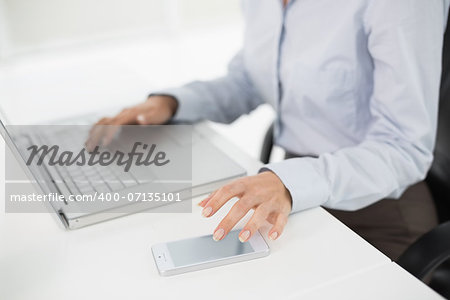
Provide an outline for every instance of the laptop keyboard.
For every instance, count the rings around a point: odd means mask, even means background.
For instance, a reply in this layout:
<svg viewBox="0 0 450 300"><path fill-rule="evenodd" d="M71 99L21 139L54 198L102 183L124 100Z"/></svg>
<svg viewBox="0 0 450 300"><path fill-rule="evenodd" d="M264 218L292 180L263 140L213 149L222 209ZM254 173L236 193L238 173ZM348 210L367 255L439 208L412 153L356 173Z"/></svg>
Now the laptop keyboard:
<svg viewBox="0 0 450 300"><path fill-rule="evenodd" d="M65 166L55 165L53 166L59 174L70 193L75 195L82 194L93 194L96 192L101 193L116 192L126 188L134 186L139 184L137 177L133 175L131 171L125 173L122 168L116 164L112 164L107 166L101 166L97 165L91 166L86 165L80 166L75 164L70 166ZM62 132L53 136L40 137L50 144L59 145L61 149L81 149L80 145L84 144L86 133L81 131L74 134L72 131L70 136Z"/></svg>
<svg viewBox="0 0 450 300"><path fill-rule="evenodd" d="M74 194L92 194L96 192L101 193L115 192L139 184L135 177L130 173L126 173L120 168L115 165L107 166L96 167L98 166L84 167L73 166L67 167L55 166L58 172L71 193Z"/></svg>

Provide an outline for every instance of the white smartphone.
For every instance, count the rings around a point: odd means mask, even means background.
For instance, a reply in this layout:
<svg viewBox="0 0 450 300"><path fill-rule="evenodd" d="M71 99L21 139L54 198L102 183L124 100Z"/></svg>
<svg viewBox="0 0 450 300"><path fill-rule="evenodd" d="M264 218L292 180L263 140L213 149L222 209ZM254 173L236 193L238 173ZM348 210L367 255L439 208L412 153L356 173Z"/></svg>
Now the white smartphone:
<svg viewBox="0 0 450 300"><path fill-rule="evenodd" d="M160 275L163 276L169 276L234 263L262 257L269 255L270 251L266 242L262 236L258 231L245 243L241 243L238 238L240 230L233 230L222 240L217 242L213 240L212 235L203 236L165 243L157 244L152 246L152 253Z"/></svg>

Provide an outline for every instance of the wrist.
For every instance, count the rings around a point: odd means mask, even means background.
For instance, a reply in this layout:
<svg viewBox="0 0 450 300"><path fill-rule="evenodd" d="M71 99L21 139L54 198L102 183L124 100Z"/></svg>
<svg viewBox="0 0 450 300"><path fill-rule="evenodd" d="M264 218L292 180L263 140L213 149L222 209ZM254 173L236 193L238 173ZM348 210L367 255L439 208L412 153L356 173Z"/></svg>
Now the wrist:
<svg viewBox="0 0 450 300"><path fill-rule="evenodd" d="M178 101L174 96L166 94L150 94L148 97L147 101L153 101L158 102L158 104L162 106L166 106L169 110L171 114L171 116L174 116L177 110L179 105Z"/></svg>
<svg viewBox="0 0 450 300"><path fill-rule="evenodd" d="M290 206L290 210L291 210L293 206L292 197L290 192L284 184L280 177L274 172L268 169L264 170L258 174L264 174L264 175L269 177L272 182L276 185L280 195L282 195L282 199L286 200L289 204Z"/></svg>

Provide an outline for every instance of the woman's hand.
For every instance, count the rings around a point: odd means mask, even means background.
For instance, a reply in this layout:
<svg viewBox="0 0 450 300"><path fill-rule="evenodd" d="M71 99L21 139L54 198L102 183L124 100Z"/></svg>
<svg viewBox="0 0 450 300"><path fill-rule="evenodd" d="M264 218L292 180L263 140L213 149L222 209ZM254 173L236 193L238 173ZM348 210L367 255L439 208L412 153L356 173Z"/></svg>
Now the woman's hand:
<svg viewBox="0 0 450 300"><path fill-rule="evenodd" d="M122 125L132 125L136 124L143 125L156 125L163 124L170 120L177 110L178 104L174 97L167 96L151 96L144 102L133 107L123 109L120 113L113 117L106 117L99 120L92 128L88 139L86 142L86 146L90 151L99 145L108 145L111 141L118 128Z"/></svg>
<svg viewBox="0 0 450 300"><path fill-rule="evenodd" d="M269 239L275 240L280 236L286 223L292 207L292 200L289 192L279 178L272 172L266 171L254 176L244 177L224 186L212 193L205 199L198 204L203 207L202 214L205 217L209 217L215 214L226 202L235 197L240 198L232 207L228 213L219 224L215 230L213 236L214 240L218 241L224 238L232 229L247 213L251 209L255 210L252 216L239 235L239 240L243 242L247 241L259 228L263 226L266 220L273 225L268 234Z"/></svg>

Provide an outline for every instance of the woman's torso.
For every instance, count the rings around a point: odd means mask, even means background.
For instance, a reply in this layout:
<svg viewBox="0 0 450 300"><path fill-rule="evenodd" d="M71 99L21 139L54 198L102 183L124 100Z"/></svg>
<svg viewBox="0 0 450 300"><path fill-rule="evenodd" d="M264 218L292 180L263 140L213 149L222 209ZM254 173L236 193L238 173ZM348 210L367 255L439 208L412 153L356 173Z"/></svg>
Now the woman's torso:
<svg viewBox="0 0 450 300"><path fill-rule="evenodd" d="M244 63L251 79L264 100L275 108L279 117L276 139L277 144L292 152L303 154L318 154L357 144L363 139L370 123L371 116L369 104L373 86L373 66L372 59L368 51L368 34L364 26L364 15L366 8L366 1L356 0L292 0L283 12L282 0L245 0L244 5L244 12L246 23L244 50Z"/></svg>

